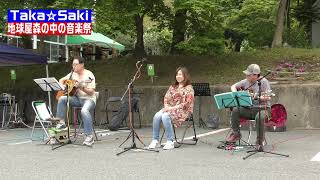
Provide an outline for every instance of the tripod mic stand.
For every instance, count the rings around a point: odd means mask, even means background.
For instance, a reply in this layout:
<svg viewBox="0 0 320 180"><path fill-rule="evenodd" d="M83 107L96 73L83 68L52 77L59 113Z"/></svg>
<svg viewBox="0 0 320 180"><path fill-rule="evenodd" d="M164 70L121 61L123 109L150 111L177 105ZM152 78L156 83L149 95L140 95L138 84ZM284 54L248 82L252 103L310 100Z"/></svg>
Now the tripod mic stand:
<svg viewBox="0 0 320 180"><path fill-rule="evenodd" d="M157 150L148 149L138 148L136 145L135 139L137 138L140 142L142 144L145 146L145 145L139 137L135 130L134 131L133 122L132 114L131 99L131 92L132 86L135 80L139 78L141 74L141 72L140 70L143 64L143 62L142 61L138 61L136 64L137 71L129 83L126 90L121 99L122 101L127 92L128 92L128 96L129 114L129 120L130 132L128 136L119 146L120 148L130 137L132 138L132 142L131 146L127 147L124 148L124 150L116 154L117 156L121 154L130 150L137 149L147 151L160 152Z"/></svg>
<svg viewBox="0 0 320 180"><path fill-rule="evenodd" d="M259 133L258 131L257 138L258 144L256 145L255 150L249 151L246 152L248 153L252 153L248 155L244 157L243 156L243 161L244 160L257 153L262 152L270 154L278 155L280 156L289 157L289 155L282 154L269 151L265 151L263 148L264 134L264 119L261 119L261 109L260 111L261 103L261 80L266 76L264 76L257 81L258 83L259 90L258 95L258 122L257 126Z"/></svg>

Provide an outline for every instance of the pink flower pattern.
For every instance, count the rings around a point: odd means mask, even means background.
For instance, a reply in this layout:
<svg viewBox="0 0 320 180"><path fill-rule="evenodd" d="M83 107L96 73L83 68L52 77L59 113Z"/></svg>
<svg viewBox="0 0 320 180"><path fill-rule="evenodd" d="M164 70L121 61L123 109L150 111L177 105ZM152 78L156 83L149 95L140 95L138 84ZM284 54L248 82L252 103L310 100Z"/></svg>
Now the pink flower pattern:
<svg viewBox="0 0 320 180"><path fill-rule="evenodd" d="M164 98L164 107L174 107L174 108L168 111L170 117L172 121L176 127L180 126L182 122L186 120L193 112L194 102L194 91L192 85L188 85L184 87L178 87L170 86Z"/></svg>

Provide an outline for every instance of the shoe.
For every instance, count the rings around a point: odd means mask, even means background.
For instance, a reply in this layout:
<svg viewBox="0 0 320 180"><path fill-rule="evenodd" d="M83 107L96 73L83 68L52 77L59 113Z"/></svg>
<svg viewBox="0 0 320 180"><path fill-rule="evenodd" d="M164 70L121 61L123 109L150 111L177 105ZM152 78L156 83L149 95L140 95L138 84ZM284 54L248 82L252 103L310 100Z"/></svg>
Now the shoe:
<svg viewBox="0 0 320 180"><path fill-rule="evenodd" d="M58 122L63 122L64 120L60 118L53 117L48 119L49 121Z"/></svg>
<svg viewBox="0 0 320 180"><path fill-rule="evenodd" d="M165 150L175 149L174 148L174 142L172 141L167 141L164 147L162 148Z"/></svg>
<svg viewBox="0 0 320 180"><path fill-rule="evenodd" d="M241 134L238 132L233 132L227 137L226 141L229 143L234 143L239 140L241 139Z"/></svg>
<svg viewBox="0 0 320 180"><path fill-rule="evenodd" d="M66 128L66 125L63 123L59 123L56 125L56 129L61 130Z"/></svg>
<svg viewBox="0 0 320 180"><path fill-rule="evenodd" d="M158 140L152 140L152 141L148 147L148 149L155 149L158 143L159 143Z"/></svg>
<svg viewBox="0 0 320 180"><path fill-rule="evenodd" d="M94 140L93 135L87 135L83 143L83 145L90 146L92 146L94 142Z"/></svg>
<svg viewBox="0 0 320 180"><path fill-rule="evenodd" d="M52 145L57 144L58 143L56 139L53 137L51 137L49 141L49 144Z"/></svg>

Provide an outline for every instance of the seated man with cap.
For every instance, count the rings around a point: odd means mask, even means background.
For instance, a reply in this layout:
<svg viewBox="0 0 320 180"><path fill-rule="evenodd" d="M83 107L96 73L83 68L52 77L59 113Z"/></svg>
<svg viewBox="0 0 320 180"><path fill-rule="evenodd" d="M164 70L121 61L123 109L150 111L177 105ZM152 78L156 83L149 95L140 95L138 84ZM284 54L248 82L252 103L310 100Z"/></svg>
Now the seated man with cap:
<svg viewBox="0 0 320 180"><path fill-rule="evenodd" d="M256 121L256 125L259 118L259 110L260 112L260 120L264 120L270 112L264 110L266 109L270 111L270 102L271 98L267 95L270 91L271 93L270 84L268 80L260 76L260 67L256 64L252 64L247 67L247 69L242 72L246 75L246 79L244 79L236 83L231 86L231 91L245 90L249 91L252 97L253 107L245 107L233 108L231 115L231 125L232 131L227 138L226 141L230 143L233 143L241 139L240 129L239 124L240 126L240 118L255 119ZM262 82L261 83L261 98L258 97L259 92L259 88L258 81ZM259 98L260 100L260 107L267 107L265 108L257 108L259 104ZM260 139L264 140L264 137L257 137L257 141ZM257 135L258 133L258 129L257 127Z"/></svg>

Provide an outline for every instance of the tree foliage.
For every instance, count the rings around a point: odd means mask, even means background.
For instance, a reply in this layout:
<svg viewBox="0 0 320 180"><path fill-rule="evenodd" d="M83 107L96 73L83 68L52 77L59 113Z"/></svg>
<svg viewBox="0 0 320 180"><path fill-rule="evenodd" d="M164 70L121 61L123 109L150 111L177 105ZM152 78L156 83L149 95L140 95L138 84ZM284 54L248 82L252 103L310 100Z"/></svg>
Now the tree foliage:
<svg viewBox="0 0 320 180"><path fill-rule="evenodd" d="M244 35L247 40L255 47L270 46L271 45L275 28L275 16L277 8L277 4L276 0L246 0L241 4L241 8L237 10L234 9L232 14L227 19L226 26L230 29L234 30L234 31Z"/></svg>
<svg viewBox="0 0 320 180"><path fill-rule="evenodd" d="M165 54L169 53L174 54L212 55L234 51L240 51L240 49L255 49L267 46L271 46L277 25L277 14L280 0L89 0L80 0L76 1L72 0L13 0L9 1L1 1L0 18L0 32L6 32L6 21L7 9L92 9L93 13L94 21L93 29L125 45L128 49L132 49L135 54L139 56L143 56L147 53L154 54ZM284 20L287 24L279 23L283 26L280 30L279 38L283 38L284 42L296 47L306 47L310 45L311 39L312 23L320 19L320 12L318 7L313 6L316 0L287 0L289 7Z"/></svg>

